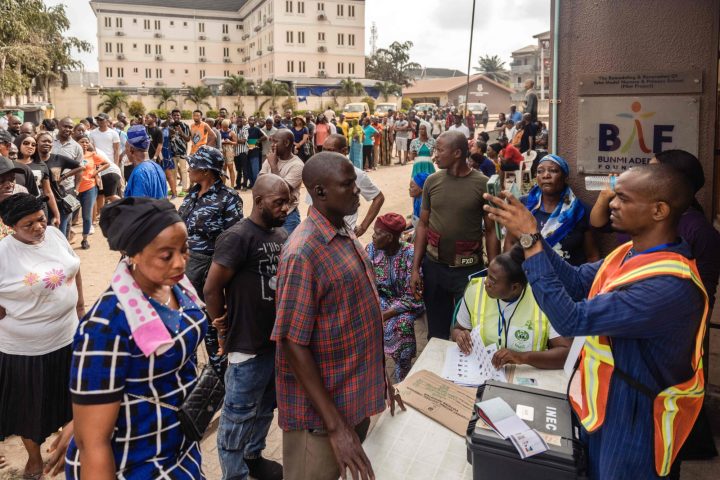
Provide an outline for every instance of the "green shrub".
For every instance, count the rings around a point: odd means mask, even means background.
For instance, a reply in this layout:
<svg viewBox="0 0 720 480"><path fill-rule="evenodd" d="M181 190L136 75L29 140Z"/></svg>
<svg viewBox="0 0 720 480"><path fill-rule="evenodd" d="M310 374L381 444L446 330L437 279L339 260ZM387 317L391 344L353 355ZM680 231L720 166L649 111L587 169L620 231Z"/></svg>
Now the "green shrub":
<svg viewBox="0 0 720 480"><path fill-rule="evenodd" d="M407 98L403 98L401 104L401 109L406 111L411 109L412 105L413 107L413 102L411 99Z"/></svg>
<svg viewBox="0 0 720 480"><path fill-rule="evenodd" d="M205 118L209 118L216 119L219 117L219 111L215 110L208 110L205 114Z"/></svg>
<svg viewBox="0 0 720 480"><path fill-rule="evenodd" d="M128 111L129 115L134 117L141 116L145 114L145 107L143 103L139 101L131 101L129 104Z"/></svg>
<svg viewBox="0 0 720 480"><path fill-rule="evenodd" d="M151 110L147 113L154 113L157 117L159 121L160 122L165 121L168 117L170 113L168 110L162 109L153 109L155 110Z"/></svg>
<svg viewBox="0 0 720 480"><path fill-rule="evenodd" d="M192 110L182 110L181 113L181 119L185 120L189 120L192 119Z"/></svg>

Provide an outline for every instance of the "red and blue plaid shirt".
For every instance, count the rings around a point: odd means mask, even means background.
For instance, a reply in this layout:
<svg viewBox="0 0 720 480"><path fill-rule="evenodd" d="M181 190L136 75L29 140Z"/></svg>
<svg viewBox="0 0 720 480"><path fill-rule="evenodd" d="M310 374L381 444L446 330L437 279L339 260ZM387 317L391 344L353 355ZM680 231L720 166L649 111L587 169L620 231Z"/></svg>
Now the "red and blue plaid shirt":
<svg viewBox="0 0 720 480"><path fill-rule="evenodd" d="M323 383L339 411L350 426L355 426L365 418L384 410L385 377L383 364L382 315L372 269L368 256L354 235L339 231L315 209L311 207L307 218L295 231L282 251L279 263L276 302L276 322L271 339L277 342L286 339L310 349L319 369ZM276 350L276 384L280 427L284 430L299 430L320 429L325 427L320 416L292 372L281 347Z"/></svg>

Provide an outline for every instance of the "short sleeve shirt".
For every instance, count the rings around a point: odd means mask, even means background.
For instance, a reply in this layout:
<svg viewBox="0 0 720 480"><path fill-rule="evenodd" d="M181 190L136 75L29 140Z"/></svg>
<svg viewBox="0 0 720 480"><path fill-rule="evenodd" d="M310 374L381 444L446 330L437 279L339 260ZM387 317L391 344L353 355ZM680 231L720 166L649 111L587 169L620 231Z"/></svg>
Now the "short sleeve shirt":
<svg viewBox="0 0 720 480"><path fill-rule="evenodd" d="M232 270L234 274L229 284L225 287L229 329L225 345L226 352L238 352L248 354L259 354L274 348L274 344L270 339L275 320L275 294L277 283L277 273L280 251L288 236L285 228L273 228L266 230L246 217L231 227L217 239L213 262Z"/></svg>
<svg viewBox="0 0 720 480"><path fill-rule="evenodd" d="M365 251L353 234L336 228L312 206L307 217L293 233L282 251L278 270L277 317L271 340L278 342L286 339L310 349L319 369L322 381L339 411L349 425L357 425L365 418L383 411L385 378L383 363L382 314L371 263ZM276 384L280 426L284 431L325 428L323 423L302 386L298 382L282 349L278 347L276 355Z"/></svg>
<svg viewBox="0 0 720 480"><path fill-rule="evenodd" d="M187 152L188 142L182 138L182 136L177 132L174 126L170 128L170 141L171 149L173 156L178 157L183 157L187 156ZM190 136L190 129L188 125L181 121L179 126L179 130L181 130L182 134L186 137Z"/></svg>

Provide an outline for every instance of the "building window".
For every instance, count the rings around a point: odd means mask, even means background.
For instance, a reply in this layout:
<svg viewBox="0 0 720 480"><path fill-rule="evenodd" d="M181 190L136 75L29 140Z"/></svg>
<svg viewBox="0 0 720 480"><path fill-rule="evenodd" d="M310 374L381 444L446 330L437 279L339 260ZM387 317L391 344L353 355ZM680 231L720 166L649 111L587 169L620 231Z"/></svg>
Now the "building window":
<svg viewBox="0 0 720 480"><path fill-rule="evenodd" d="M344 15L344 5L340 4L338 4L337 7L337 16L339 17L343 17Z"/></svg>
<svg viewBox="0 0 720 480"><path fill-rule="evenodd" d="M287 63L287 72L289 73L293 73L294 71L294 61L290 60L288 60Z"/></svg>
<svg viewBox="0 0 720 480"><path fill-rule="evenodd" d="M317 10L320 12L324 12L324 2L318 2L317 5Z"/></svg>
<svg viewBox="0 0 720 480"><path fill-rule="evenodd" d="M162 74L162 69L157 68L155 72L156 72L156 78L161 79L162 79L163 75Z"/></svg>
<svg viewBox="0 0 720 480"><path fill-rule="evenodd" d="M162 53L162 46L160 45L155 45L155 54L157 55L161 55Z"/></svg>
<svg viewBox="0 0 720 480"><path fill-rule="evenodd" d="M354 46L355 44L355 34L348 34L348 45L350 46Z"/></svg>
<svg viewBox="0 0 720 480"><path fill-rule="evenodd" d="M152 69L150 68L146 68L145 71L145 78L148 79L152 78Z"/></svg>
<svg viewBox="0 0 720 480"><path fill-rule="evenodd" d="M137 45L135 42L132 47L132 48L136 50L137 49Z"/></svg>
<svg viewBox="0 0 720 480"><path fill-rule="evenodd" d="M152 46L149 44L145 44L144 49L146 55L151 55L152 51Z"/></svg>
<svg viewBox="0 0 720 480"><path fill-rule="evenodd" d="M230 75L230 71L225 69L223 73L224 77L229 77Z"/></svg>
<svg viewBox="0 0 720 480"><path fill-rule="evenodd" d="M293 11L293 1L289 0L286 0L286 13L292 13Z"/></svg>
<svg viewBox="0 0 720 480"><path fill-rule="evenodd" d="M124 48L122 43L117 43L116 45L116 49L117 53L124 53Z"/></svg>
<svg viewBox="0 0 720 480"><path fill-rule="evenodd" d="M223 50L223 56L225 57L229 57L229 50L231 50L227 47L224 47Z"/></svg>
<svg viewBox="0 0 720 480"><path fill-rule="evenodd" d="M111 78L113 77L113 69L110 67L106 67L106 77Z"/></svg>
<svg viewBox="0 0 720 480"><path fill-rule="evenodd" d="M144 21L144 29L146 30L150 30L150 20L146 19Z"/></svg>
<svg viewBox="0 0 720 480"><path fill-rule="evenodd" d="M160 30L161 28L161 21L159 20L155 20L154 23L154 29L156 30Z"/></svg>
<svg viewBox="0 0 720 480"><path fill-rule="evenodd" d="M355 17L355 6L351 5L349 5L348 8L348 16L351 17Z"/></svg>
<svg viewBox="0 0 720 480"><path fill-rule="evenodd" d="M223 24L222 27L222 33L224 34L228 34L229 32L229 25L227 24Z"/></svg>
<svg viewBox="0 0 720 480"><path fill-rule="evenodd" d="M199 31L200 33L204 33L205 31L205 24L202 22L201 21L198 25Z"/></svg>
<svg viewBox="0 0 720 480"><path fill-rule="evenodd" d="M304 1L299 1L297 5L297 13L302 14L304 14Z"/></svg>
<svg viewBox="0 0 720 480"><path fill-rule="evenodd" d="M112 43L108 42L106 43L105 44L105 52L108 53L112 53Z"/></svg>
<svg viewBox="0 0 720 480"><path fill-rule="evenodd" d="M175 74L175 70L174 69L170 69L170 71L169 71L171 75L174 75Z"/></svg>
<svg viewBox="0 0 720 480"><path fill-rule="evenodd" d="M324 42L325 40L325 33L323 32L318 32L318 41L320 42Z"/></svg>
<svg viewBox="0 0 720 480"><path fill-rule="evenodd" d="M351 74L355 74L355 64L353 63L349 63L348 66L348 73Z"/></svg>
<svg viewBox="0 0 720 480"><path fill-rule="evenodd" d="M133 73L136 74L137 74L139 70L138 71L138 67L134 67L136 68L133 68Z"/></svg>
<svg viewBox="0 0 720 480"><path fill-rule="evenodd" d="M286 34L286 43L293 43L294 36L294 32L290 31L287 31Z"/></svg>
<svg viewBox="0 0 720 480"><path fill-rule="evenodd" d="M104 24L105 28L111 28L112 26L112 18L110 17L104 17Z"/></svg>
<svg viewBox="0 0 720 480"><path fill-rule="evenodd" d="M517 78L517 82L518 84L522 83L522 77L518 76Z"/></svg>
<svg viewBox="0 0 720 480"><path fill-rule="evenodd" d="M319 63L318 61L318 69L321 70L325 70L325 63L324 61L320 61Z"/></svg>
<svg viewBox="0 0 720 480"><path fill-rule="evenodd" d="M338 62L337 67L338 74L344 74L344 65L342 62Z"/></svg>
<svg viewBox="0 0 720 480"><path fill-rule="evenodd" d="M206 47L203 46L199 47L199 55L202 56L200 57L205 56L205 48Z"/></svg>
<svg viewBox="0 0 720 480"><path fill-rule="evenodd" d="M199 73L200 79L203 79L206 75L206 74L205 70L200 70Z"/></svg>
<svg viewBox="0 0 720 480"><path fill-rule="evenodd" d="M187 69L185 69L184 72L185 75L188 75L189 74L189 70Z"/></svg>
<svg viewBox="0 0 720 480"><path fill-rule="evenodd" d="M174 51L174 45L170 45L170 51Z"/></svg>
<svg viewBox="0 0 720 480"><path fill-rule="evenodd" d="M298 64L298 72L301 73L305 73L305 61L299 61Z"/></svg>
<svg viewBox="0 0 720 480"><path fill-rule="evenodd" d="M123 26L123 19L119 17L117 18L116 19L116 27L118 28L122 28Z"/></svg>
<svg viewBox="0 0 720 480"><path fill-rule="evenodd" d="M174 22L175 21L170 21L169 23L172 28L175 24L174 23Z"/></svg>
<svg viewBox="0 0 720 480"><path fill-rule="evenodd" d="M186 27L188 26L188 23L187 22L183 22L183 26Z"/></svg>
<svg viewBox="0 0 720 480"><path fill-rule="evenodd" d="M183 48L186 53L188 50L188 46L186 45L184 45L184 48Z"/></svg>
<svg viewBox="0 0 720 480"><path fill-rule="evenodd" d="M337 41L340 46L344 45L344 34L342 33L338 33L338 37L337 35L338 40Z"/></svg>
<svg viewBox="0 0 720 480"><path fill-rule="evenodd" d="M298 32L298 43L300 44L304 44L305 42L305 32Z"/></svg>

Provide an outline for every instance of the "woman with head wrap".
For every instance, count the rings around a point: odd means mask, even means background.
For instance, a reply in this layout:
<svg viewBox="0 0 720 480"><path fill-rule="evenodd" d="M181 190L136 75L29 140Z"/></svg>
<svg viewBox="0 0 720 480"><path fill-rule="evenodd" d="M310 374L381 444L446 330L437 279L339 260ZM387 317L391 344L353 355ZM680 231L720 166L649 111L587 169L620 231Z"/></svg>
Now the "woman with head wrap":
<svg viewBox="0 0 720 480"><path fill-rule="evenodd" d="M409 194L413 201L412 225L416 226L418 219L419 219L422 201L422 193L425 182L430 175L428 172L422 172L412 176L409 188Z"/></svg>
<svg viewBox="0 0 720 480"><path fill-rule="evenodd" d="M195 479L203 478L199 444L187 438L180 427L177 410L197 382L196 351L206 332L207 320L202 303L192 285L184 274L187 258L187 229L172 204L168 201L137 197L129 197L105 206L100 214L100 226L112 249L124 255L112 276L111 285L92 307L91 314L82 319L75 335L69 385L73 403L74 435L66 456L66 479L120 477L130 480L144 480L154 478Z"/></svg>
<svg viewBox="0 0 720 480"><path fill-rule="evenodd" d="M389 213L376 218L372 241L366 248L373 267L382 311L384 334L384 353L392 358L395 364L395 382L401 382L410 370L412 360L416 353L416 344L414 328L414 322L424 311L423 301L415 298L410 289L410 279L414 253L414 248L412 244L400 241L400 237L406 227L404 216L394 213Z"/></svg>
<svg viewBox="0 0 720 480"><path fill-rule="evenodd" d="M577 198L568 184L569 166L563 158L554 154L548 154L538 162L536 178L536 184L527 195L520 199L533 214L537 220L542 235L547 243L563 258L572 265L577 266L600 259L599 252L589 224L589 209ZM518 240L508 235L505 246L512 245Z"/></svg>
<svg viewBox="0 0 720 480"><path fill-rule="evenodd" d="M354 166L362 170L363 168L362 148L364 137L364 132L357 119L352 120L352 126L349 127L347 136L350 146L349 157Z"/></svg>
<svg viewBox="0 0 720 480"><path fill-rule="evenodd" d="M14 233L0 241L0 263L2 270L0 277L0 441L12 435L20 436L29 457L25 466L23 478L40 478L44 467L40 447L46 438L70 421L72 417L70 393L68 389L73 337L80 317L85 314L80 273L80 260L59 230L48 226L43 207L43 199L26 193L17 193L0 202L0 217L4 224L12 228Z"/></svg>

